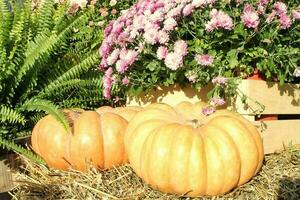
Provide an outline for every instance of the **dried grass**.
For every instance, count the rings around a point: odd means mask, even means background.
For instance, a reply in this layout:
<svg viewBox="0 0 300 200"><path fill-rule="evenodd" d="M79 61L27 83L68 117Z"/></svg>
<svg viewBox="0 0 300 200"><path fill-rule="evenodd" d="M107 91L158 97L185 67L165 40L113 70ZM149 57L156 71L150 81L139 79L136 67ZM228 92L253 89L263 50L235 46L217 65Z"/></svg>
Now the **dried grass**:
<svg viewBox="0 0 300 200"><path fill-rule="evenodd" d="M124 166L109 170L100 172L92 167L88 172L83 173L73 170L66 172L50 169L42 165L37 165L28 160L23 158L24 162L23 171L18 173L17 180L19 184L12 193L13 199L24 200L30 200L41 199L45 200L70 199L84 199L88 200L97 199L126 199L131 200L136 199L164 199L185 200L192 199L173 195L165 194L153 190L143 183L141 179L136 176L129 165ZM194 199L212 199L216 200L220 199L265 200L277 199L284 200L300 200L300 147L288 147L284 152L266 156L263 167L259 174L246 184L225 195L216 197L203 197Z"/></svg>

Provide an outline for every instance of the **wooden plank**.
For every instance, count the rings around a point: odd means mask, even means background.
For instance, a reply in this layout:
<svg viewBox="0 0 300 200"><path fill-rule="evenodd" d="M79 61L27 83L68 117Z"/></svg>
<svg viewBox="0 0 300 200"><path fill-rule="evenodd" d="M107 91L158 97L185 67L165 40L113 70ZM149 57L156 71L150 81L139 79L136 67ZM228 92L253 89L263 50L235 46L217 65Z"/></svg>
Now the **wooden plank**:
<svg viewBox="0 0 300 200"><path fill-rule="evenodd" d="M275 82L268 82L257 80L242 80L238 88L239 95L243 93L248 96L247 106L243 105L241 99L241 95L233 102L233 108L239 113L245 115L253 115L255 110L261 110L256 101L265 106L265 110L260 114L300 114L300 84L285 84L282 86ZM136 97L127 97L127 105L134 105L143 106L148 105L155 102L166 103L173 106L177 104L182 101L188 101L193 103L199 101L203 101L207 102L207 92L211 89L211 85L204 88L199 91L189 86L181 89L178 85L174 85L169 87L161 87L157 90L147 93L148 94L143 93Z"/></svg>
<svg viewBox="0 0 300 200"><path fill-rule="evenodd" d="M288 146L290 144L300 144L300 120L278 120L276 121L269 121L257 122L253 122L253 124L259 128L262 134L263 141L265 154L268 154L276 152L284 149L284 145Z"/></svg>
<svg viewBox="0 0 300 200"><path fill-rule="evenodd" d="M1 157L0 158L0 193L9 191L11 189L14 187L12 173L10 166L11 165L11 161L7 156L3 157L5 156Z"/></svg>
<svg viewBox="0 0 300 200"><path fill-rule="evenodd" d="M250 97L247 102L248 104L247 106L243 105L239 96L236 101L235 107L238 113L243 114L252 114L254 109L255 110L259 109L259 106L254 102L256 101L260 103L265 106L265 110L260 114L300 114L300 84L285 84L282 86L276 82L267 82L259 80L243 80L239 86L239 91Z"/></svg>
<svg viewBox="0 0 300 200"><path fill-rule="evenodd" d="M135 106L144 106L148 105L152 103L166 103L172 106L174 106L179 103L183 101L188 101L192 103L194 103L200 101L207 101L207 99L206 95L209 90L209 87L207 87L198 92L196 89L189 87L182 88L178 85L177 84L167 87L160 87L156 90L154 90L148 93L142 93L136 97L129 97L128 96L126 105Z"/></svg>

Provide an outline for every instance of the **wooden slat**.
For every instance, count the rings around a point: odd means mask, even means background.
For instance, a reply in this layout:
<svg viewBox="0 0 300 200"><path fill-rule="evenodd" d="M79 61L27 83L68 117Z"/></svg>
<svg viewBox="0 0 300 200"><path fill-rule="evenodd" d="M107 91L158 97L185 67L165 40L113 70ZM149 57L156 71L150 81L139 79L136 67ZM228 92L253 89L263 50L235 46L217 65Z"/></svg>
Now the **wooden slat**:
<svg viewBox="0 0 300 200"><path fill-rule="evenodd" d="M9 159L6 157L0 157L0 193L9 191L9 190L13 188L13 181L12 174L11 170L9 166L11 164L10 159Z"/></svg>
<svg viewBox="0 0 300 200"><path fill-rule="evenodd" d="M300 144L300 120L277 120L275 121L253 122L261 131L264 145L264 148L265 154L268 154L283 150L285 144L287 146L290 144Z"/></svg>
<svg viewBox="0 0 300 200"><path fill-rule="evenodd" d="M281 87L278 83L272 82L268 82L257 80L242 80L239 86L239 91L243 93L249 97L247 102L248 104L247 106L243 105L239 96L234 104L234 108L238 113L246 115L252 115L254 110L258 110L261 108L254 102L256 101L265 106L265 110L260 114L300 114L300 84L285 84ZM143 106L151 104L149 103L159 102L166 103L173 106L182 101L196 102L199 101L207 101L207 92L211 89L211 85L198 91L190 87L181 88L177 85L169 87L162 87L152 92L145 94L143 93L137 97L133 98L132 97L127 99L127 105L136 105Z"/></svg>
<svg viewBox="0 0 300 200"><path fill-rule="evenodd" d="M252 110L256 110L260 107L254 102L256 101L260 103L266 107L262 114L300 114L300 84L285 84L281 86L276 82L268 82L257 80L243 80L239 86L240 91L241 91L249 97L250 97L247 102L249 106L245 106L241 104L240 98L237 98L236 104L235 106L237 110L240 114L253 114Z"/></svg>
<svg viewBox="0 0 300 200"><path fill-rule="evenodd" d="M150 104L151 103L155 103L157 102L162 103L166 103L172 106L174 106L179 103L183 101L188 101L192 103L194 103L200 101L207 101L207 99L206 95L209 90L209 87L205 88L200 91L197 91L196 89L189 87L181 88L177 85L172 85L174 86L166 87L161 87L158 89L148 93L147 94L143 93L136 97L129 97L128 96L126 105L137 106L145 106Z"/></svg>

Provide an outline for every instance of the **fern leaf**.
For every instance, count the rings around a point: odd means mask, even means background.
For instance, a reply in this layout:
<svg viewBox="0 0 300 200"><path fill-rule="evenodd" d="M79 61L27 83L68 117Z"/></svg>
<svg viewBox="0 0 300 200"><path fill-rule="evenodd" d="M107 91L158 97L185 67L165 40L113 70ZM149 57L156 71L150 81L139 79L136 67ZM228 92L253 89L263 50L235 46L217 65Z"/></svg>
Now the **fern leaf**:
<svg viewBox="0 0 300 200"><path fill-rule="evenodd" d="M103 103L103 97L99 95L100 96L94 97L88 97L84 98L84 97L77 98L73 98L64 100L61 102L59 104L60 107L77 108L79 107L85 109L91 109L92 107L96 107L100 104L98 103L101 102Z"/></svg>
<svg viewBox="0 0 300 200"><path fill-rule="evenodd" d="M76 79L71 79L71 80L64 82L62 82L52 87L51 87L47 90L45 90L38 95L39 98L46 98L53 97L66 94L70 91L74 91L74 90L79 88L96 87L100 88L101 82L99 79L86 80Z"/></svg>
<svg viewBox="0 0 300 200"><path fill-rule="evenodd" d="M40 69L43 66L36 63L40 60L44 63L50 57L52 52L56 52L54 48L61 49L67 39L69 34L73 31L73 28L77 27L81 23L88 21L87 15L83 14L66 27L62 32L58 33L54 31L51 35L47 35L50 33L44 32L40 33L36 36L34 41L33 41L28 44L28 48L25 54L26 58L23 65L18 72L17 78L15 81L15 87L18 87L22 81L22 86L20 86L21 90L18 90L25 94L19 94L22 99L26 98L28 94L37 84L37 73ZM14 93L15 88L11 88L10 93Z"/></svg>
<svg viewBox="0 0 300 200"><path fill-rule="evenodd" d="M37 122L45 116L45 113L36 113L33 115L29 116L27 122L28 120L28 124L31 126L34 126Z"/></svg>
<svg viewBox="0 0 300 200"><path fill-rule="evenodd" d="M4 50L7 43L10 31L12 18L11 7L11 5L5 0L0 0L0 15L1 19L5 19L6 20L1 20L0 27L0 51Z"/></svg>
<svg viewBox="0 0 300 200"><path fill-rule="evenodd" d="M57 121L61 123L61 124L67 132L68 131L70 130L69 124L63 113L51 102L46 100L38 99L34 99L26 102L22 105L21 110L36 111L44 111L48 114L51 114Z"/></svg>
<svg viewBox="0 0 300 200"><path fill-rule="evenodd" d="M39 33L48 32L52 29L53 24L53 20L52 18L54 10L54 0L47 0L39 2L41 3L38 9L39 12L37 17L38 19L38 28L37 30Z"/></svg>
<svg viewBox="0 0 300 200"><path fill-rule="evenodd" d="M95 66L95 65L99 60L99 56L98 52L95 52L92 54L80 63L77 65L73 67L59 77L50 84L45 88L44 87L44 91L50 90L58 84L68 81L75 78L79 78L83 73L88 71L90 69Z"/></svg>
<svg viewBox="0 0 300 200"><path fill-rule="evenodd" d="M0 122L16 123L25 124L25 119L21 114L14 110L10 108L3 105L1 106L0 104Z"/></svg>
<svg viewBox="0 0 300 200"><path fill-rule="evenodd" d="M0 147L6 148L8 150L12 150L22 155L39 164L46 164L44 160L39 156L31 151L15 143L4 139L0 137Z"/></svg>

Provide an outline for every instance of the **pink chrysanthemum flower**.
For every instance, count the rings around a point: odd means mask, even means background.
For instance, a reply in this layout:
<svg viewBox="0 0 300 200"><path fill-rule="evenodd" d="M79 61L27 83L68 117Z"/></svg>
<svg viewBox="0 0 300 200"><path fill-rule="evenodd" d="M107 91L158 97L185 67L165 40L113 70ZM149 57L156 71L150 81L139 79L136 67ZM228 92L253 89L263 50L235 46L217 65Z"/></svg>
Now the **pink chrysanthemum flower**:
<svg viewBox="0 0 300 200"><path fill-rule="evenodd" d="M181 15L182 9L183 11L183 7L180 3L178 6L172 9L167 13L167 17L170 18L175 18Z"/></svg>
<svg viewBox="0 0 300 200"><path fill-rule="evenodd" d="M105 98L108 99L112 98L111 97L111 93L112 81L112 76L113 70L111 67L107 69L104 76L103 77L103 85L104 89L103 93Z"/></svg>
<svg viewBox="0 0 300 200"><path fill-rule="evenodd" d="M111 44L107 43L109 42L104 41L101 46L99 50L99 52L100 56L105 57L108 55L112 47L111 48Z"/></svg>
<svg viewBox="0 0 300 200"><path fill-rule="evenodd" d="M188 80L192 83L195 83L198 77L198 75L196 74L192 74L188 76L187 75Z"/></svg>
<svg viewBox="0 0 300 200"><path fill-rule="evenodd" d="M133 19L133 25L134 29L139 30L143 29L147 21L145 16L143 15L137 15L139 16L135 16Z"/></svg>
<svg viewBox="0 0 300 200"><path fill-rule="evenodd" d="M207 66L212 65L213 61L213 58L209 55L208 54L200 55L199 54L195 56L195 58L198 64L205 66Z"/></svg>
<svg viewBox="0 0 300 200"><path fill-rule="evenodd" d="M273 0L259 0L259 3L258 4L262 6L264 6L270 2L271 1Z"/></svg>
<svg viewBox="0 0 300 200"><path fill-rule="evenodd" d="M132 50L128 50L124 58L121 59L125 60L128 65L132 65L137 59L138 57L138 53L136 51Z"/></svg>
<svg viewBox="0 0 300 200"><path fill-rule="evenodd" d="M281 2L277 2L274 4L274 8L275 10L277 15L279 16L283 14L286 14L287 12L287 5L285 3Z"/></svg>
<svg viewBox="0 0 300 200"><path fill-rule="evenodd" d="M173 18L167 18L164 22L164 30L169 31L170 31L174 30L177 25L177 21Z"/></svg>
<svg viewBox="0 0 300 200"><path fill-rule="evenodd" d="M128 65L126 61L124 60L118 60L116 63L116 70L121 74L123 74L126 70L127 72L128 66Z"/></svg>
<svg viewBox="0 0 300 200"><path fill-rule="evenodd" d="M144 34L144 38L146 43L153 45L156 44L159 38L159 33L157 29L151 28L153 29L148 29Z"/></svg>
<svg viewBox="0 0 300 200"><path fill-rule="evenodd" d="M212 81L213 84L224 85L227 83L227 78L220 76L213 78Z"/></svg>
<svg viewBox="0 0 300 200"><path fill-rule="evenodd" d="M225 104L226 103L224 99L223 98L213 97L210 101L211 105L216 106L221 106Z"/></svg>
<svg viewBox="0 0 300 200"><path fill-rule="evenodd" d="M182 55L178 54L174 52L170 52L172 53L168 53L165 59L165 63L166 67L172 70L176 70L181 67L182 67L183 63L183 59Z"/></svg>
<svg viewBox="0 0 300 200"><path fill-rule="evenodd" d="M206 107L202 109L202 113L206 116L208 116L214 113L216 110L214 107Z"/></svg>
<svg viewBox="0 0 300 200"><path fill-rule="evenodd" d="M106 57L105 59L104 57L101 61L101 62L98 68L100 70L105 70L108 66Z"/></svg>
<svg viewBox="0 0 300 200"><path fill-rule="evenodd" d="M185 56L188 54L188 48L187 43L183 40L179 40L175 42L174 47L174 52L178 54L178 55Z"/></svg>
<svg viewBox="0 0 300 200"><path fill-rule="evenodd" d="M241 17L242 21L246 27L251 28L257 28L259 24L259 18L258 14L251 5L247 4L244 8L244 9L243 13Z"/></svg>
<svg viewBox="0 0 300 200"><path fill-rule="evenodd" d="M167 47L164 46L160 46L158 49L156 54L158 59L161 60L165 59L168 53L168 51Z"/></svg>
<svg viewBox="0 0 300 200"><path fill-rule="evenodd" d="M168 42L169 42L169 35L166 31L160 30L158 33L158 40L160 44L164 44Z"/></svg>
<svg viewBox="0 0 300 200"><path fill-rule="evenodd" d="M182 12L184 16L188 16L192 14L194 7L191 3L189 4L187 4L182 11Z"/></svg>
<svg viewBox="0 0 300 200"><path fill-rule="evenodd" d="M107 64L109 65L113 65L117 60L119 58L120 50L121 49L114 49L112 53L108 56L107 60Z"/></svg>
<svg viewBox="0 0 300 200"><path fill-rule="evenodd" d="M300 6L299 8L292 11L292 15L294 20L300 20Z"/></svg>
<svg viewBox="0 0 300 200"><path fill-rule="evenodd" d="M155 23L162 22L164 19L164 12L162 10L158 10L156 11L148 17L150 22Z"/></svg>
<svg viewBox="0 0 300 200"><path fill-rule="evenodd" d="M222 11L219 11L215 9L213 9L210 14L211 19L210 21L206 23L205 28L207 32L210 32L218 28L222 28L228 30L232 30L233 26L233 21L229 15Z"/></svg>
<svg viewBox="0 0 300 200"><path fill-rule="evenodd" d="M279 18L280 26L281 24L281 29L286 29L290 28L292 24L292 20L291 19L288 15L284 14L281 14Z"/></svg>
<svg viewBox="0 0 300 200"><path fill-rule="evenodd" d="M206 0L193 0L192 3L192 5L196 8L203 7L207 5Z"/></svg>
<svg viewBox="0 0 300 200"><path fill-rule="evenodd" d="M126 75L122 80L122 84L126 86L129 84L129 79Z"/></svg>

